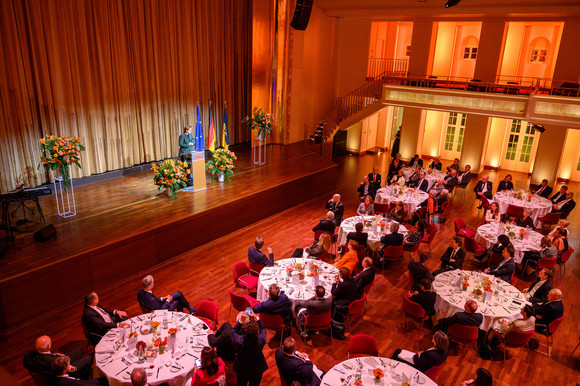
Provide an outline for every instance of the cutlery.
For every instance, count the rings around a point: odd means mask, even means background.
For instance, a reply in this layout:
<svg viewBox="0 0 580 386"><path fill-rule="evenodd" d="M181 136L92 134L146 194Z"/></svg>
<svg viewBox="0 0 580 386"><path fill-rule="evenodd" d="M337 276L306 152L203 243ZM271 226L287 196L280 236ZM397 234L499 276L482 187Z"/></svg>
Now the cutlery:
<svg viewBox="0 0 580 386"><path fill-rule="evenodd" d="M125 364L129 366L131 363L124 358L121 358L121 359Z"/></svg>
<svg viewBox="0 0 580 386"><path fill-rule="evenodd" d="M126 367L117 373L115 376L117 376L128 369L128 366Z"/></svg>
<svg viewBox="0 0 580 386"><path fill-rule="evenodd" d="M340 373L345 374L345 372L336 367L335 366L335 370L339 372Z"/></svg>
<svg viewBox="0 0 580 386"><path fill-rule="evenodd" d="M158 367L157 374L156 373L156 378L159 378L159 372L161 367Z"/></svg>

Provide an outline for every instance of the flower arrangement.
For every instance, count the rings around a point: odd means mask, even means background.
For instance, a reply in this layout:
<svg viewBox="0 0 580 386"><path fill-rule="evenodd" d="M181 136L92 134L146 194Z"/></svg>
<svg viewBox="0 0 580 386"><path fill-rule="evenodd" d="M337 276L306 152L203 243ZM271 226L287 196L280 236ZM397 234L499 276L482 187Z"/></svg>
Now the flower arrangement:
<svg viewBox="0 0 580 386"><path fill-rule="evenodd" d="M140 341L136 343L136 349L139 350L145 350L147 348L147 344L145 342L141 341Z"/></svg>
<svg viewBox="0 0 580 386"><path fill-rule="evenodd" d="M161 323L157 321L153 321L152 323L151 321L151 325L152 329L156 329L160 324Z"/></svg>
<svg viewBox="0 0 580 386"><path fill-rule="evenodd" d="M157 338L154 342L154 346L158 348L160 354L162 354L164 352L167 345L167 337L165 337L162 341L161 338Z"/></svg>
<svg viewBox="0 0 580 386"><path fill-rule="evenodd" d="M138 335L137 333L133 332L132 332L128 334L128 338L130 338L137 337Z"/></svg>
<svg viewBox="0 0 580 386"><path fill-rule="evenodd" d="M171 328L168 330L168 334L172 336L176 336L175 335L178 331L178 329L176 328Z"/></svg>
<svg viewBox="0 0 580 386"><path fill-rule="evenodd" d="M378 368L374 369L373 370L373 374L375 381L379 381L380 379L384 377L384 373L382 369Z"/></svg>
<svg viewBox="0 0 580 386"><path fill-rule="evenodd" d="M314 264L311 265L311 270L314 271L318 271L319 267L318 265Z"/></svg>
<svg viewBox="0 0 580 386"><path fill-rule="evenodd" d="M527 236L527 233L525 229L523 228L521 228L519 234L520 232L520 239L522 239Z"/></svg>
<svg viewBox="0 0 580 386"><path fill-rule="evenodd" d="M234 162L237 158L234 152L221 148L219 148L212 152L212 159L206 165L206 169L210 171L212 180L212 183L216 174L218 173L218 178L221 182L221 178L219 175L223 175L225 178L225 182L229 182L237 170L234 166Z"/></svg>
<svg viewBox="0 0 580 386"><path fill-rule="evenodd" d="M173 199L177 197L177 191L187 185L187 176L190 172L187 162L177 161L170 159L159 165L154 163L152 167L154 171L154 183L159 186L159 191L166 189L169 195L169 199Z"/></svg>
<svg viewBox="0 0 580 386"><path fill-rule="evenodd" d="M487 286L483 287L483 290L489 292L493 292L492 288L490 287L492 286Z"/></svg>
<svg viewBox="0 0 580 386"><path fill-rule="evenodd" d="M465 282L462 282L462 290L465 291L468 289L466 288L470 286L470 285L467 281L463 281Z"/></svg>
<svg viewBox="0 0 580 386"><path fill-rule="evenodd" d="M362 380L357 380L356 382L355 380L354 386L362 386Z"/></svg>
<svg viewBox="0 0 580 386"><path fill-rule="evenodd" d="M64 189L70 188L70 171L69 166L73 164L81 168L80 159L80 152L86 149L82 146L79 138L64 136L56 137L53 135L48 135L41 139L40 140L40 149L42 154L41 159L42 164L46 166L51 170L59 170L63 180Z"/></svg>
<svg viewBox="0 0 580 386"><path fill-rule="evenodd" d="M300 270L302 268L302 264L301 263L297 263L295 266L297 270Z"/></svg>
<svg viewBox="0 0 580 386"><path fill-rule="evenodd" d="M484 282L484 284L488 285L486 286L490 286L494 283L488 279L487 278Z"/></svg>
<svg viewBox="0 0 580 386"><path fill-rule="evenodd" d="M471 278L469 276L465 275L464 274L463 280L465 281L467 281Z"/></svg>
<svg viewBox="0 0 580 386"><path fill-rule="evenodd" d="M530 199L532 199L534 195L531 193L529 193L527 197L527 200L528 202L532 200Z"/></svg>
<svg viewBox="0 0 580 386"><path fill-rule="evenodd" d="M271 113L265 113L261 108L254 107L251 116L247 116L243 118L242 123L249 123L252 130L257 130L257 134L259 138L263 138L263 133L265 132L270 135L272 127L271 120Z"/></svg>
<svg viewBox="0 0 580 386"><path fill-rule="evenodd" d="M478 296L483 294L482 290L480 289L482 288L476 288L471 292L475 295Z"/></svg>
<svg viewBox="0 0 580 386"><path fill-rule="evenodd" d="M314 270L315 271L311 271L309 274L310 277L318 277L319 275L318 271Z"/></svg>
<svg viewBox="0 0 580 386"><path fill-rule="evenodd" d="M414 191L414 189L413 188L409 188L406 190L410 193L413 193Z"/></svg>

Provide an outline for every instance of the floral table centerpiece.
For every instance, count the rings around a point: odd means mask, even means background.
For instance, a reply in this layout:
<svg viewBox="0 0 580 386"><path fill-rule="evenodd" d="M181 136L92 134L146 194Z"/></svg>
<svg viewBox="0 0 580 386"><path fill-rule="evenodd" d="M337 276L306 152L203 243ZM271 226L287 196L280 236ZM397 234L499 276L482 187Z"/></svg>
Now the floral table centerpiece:
<svg viewBox="0 0 580 386"><path fill-rule="evenodd" d="M212 159L206 165L206 169L210 171L211 175L212 183L217 173L219 182L229 182L237 170L234 166L234 162L237 158L234 152L221 148L219 148L212 152Z"/></svg>
<svg viewBox="0 0 580 386"><path fill-rule="evenodd" d="M175 199L177 196L177 191L187 185L187 176L190 172L187 162L177 161L170 159L159 165L154 163L151 168L154 170L154 183L159 186L159 191L166 190L170 199Z"/></svg>
<svg viewBox="0 0 580 386"><path fill-rule="evenodd" d="M380 382L381 378L385 377L384 376L384 373L382 369L378 368L374 368L376 369L373 369L373 374L375 382Z"/></svg>
<svg viewBox="0 0 580 386"><path fill-rule="evenodd" d="M40 139L40 149L42 154L41 159L42 164L46 166L51 170L59 171L63 181L63 185L66 190L70 187L70 165L75 165L81 168L80 159L80 152L86 149L82 146L79 138L64 136L55 137L53 134Z"/></svg>
<svg viewBox="0 0 580 386"><path fill-rule="evenodd" d="M261 108L254 107L251 116L247 116L243 118L242 123L249 123L252 130L256 130L258 138L263 139L264 133L270 134L272 129L271 118L271 113L265 113Z"/></svg>

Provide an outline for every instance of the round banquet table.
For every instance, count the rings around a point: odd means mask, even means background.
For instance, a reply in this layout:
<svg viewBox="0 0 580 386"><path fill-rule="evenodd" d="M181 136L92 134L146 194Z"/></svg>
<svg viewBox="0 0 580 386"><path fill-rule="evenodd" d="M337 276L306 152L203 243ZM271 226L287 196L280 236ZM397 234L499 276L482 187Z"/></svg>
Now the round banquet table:
<svg viewBox="0 0 580 386"><path fill-rule="evenodd" d="M303 258L290 258L276 261L273 267L266 267L260 272L257 291L257 300L261 302L268 299L268 291L270 284L277 283L293 303L294 308L315 296L315 289L314 278L308 275L310 264L316 264L319 268L319 284L325 288L325 298L331 297L331 288L338 271L334 266L319 260ZM305 279L300 282L295 274L288 282L286 279L286 268L295 267L296 264L301 264L305 269Z"/></svg>
<svg viewBox="0 0 580 386"><path fill-rule="evenodd" d="M424 169L423 170L426 174L425 178L428 182L428 188L427 190L428 192L439 179L444 179L446 175L446 174L440 171L436 170L434 170L430 172L428 170ZM414 169L412 168L407 168L403 169L403 177L404 175L406 182L410 176L414 173Z"/></svg>
<svg viewBox="0 0 580 386"><path fill-rule="evenodd" d="M195 359L200 357L203 347L208 345L207 337L209 330L204 322L195 316L179 312L170 312L166 310L155 310L153 320L150 314L144 314L130 319L126 322L131 324L134 332L139 335L135 338L126 338L121 346L117 348L117 341L125 329L128 335L130 329L115 328L110 330L95 347L95 376L106 376L111 386L120 385L131 385L130 374L134 368L142 367L146 370L148 378L148 384L154 385L165 383L172 385L183 385L190 380L194 372ZM138 341L148 342L153 339L154 334L150 332L145 334L144 329L149 327L152 320L160 323L161 332L160 336L162 340L167 337L169 328L178 328L174 350L167 349L163 354L146 358L143 363L139 363L135 346ZM166 317L168 321L168 328L163 328L163 321Z"/></svg>
<svg viewBox="0 0 580 386"><path fill-rule="evenodd" d="M481 245L488 249L497 242L497 236L501 234L509 234L508 226L514 233L516 237L509 238L515 249L514 261L519 264L523 258L524 252L532 250L540 251L540 245L543 235L533 230L526 230L527 235L523 239L520 237L521 227L515 225L499 223L491 223L479 226L474 239Z"/></svg>
<svg viewBox="0 0 580 386"><path fill-rule="evenodd" d="M530 216L533 220L536 227L541 227L541 223L538 219L538 217L542 217L552 210L552 204L550 200L536 195L532 195L531 200L521 199L514 197L518 192L510 191L502 191L493 195L493 201L498 204L500 213L506 213L509 205L526 208L530 211ZM528 193L524 192L520 192L523 197L528 197Z"/></svg>
<svg viewBox="0 0 580 386"><path fill-rule="evenodd" d="M339 228L337 239L338 245L345 245L347 242L347 236L349 232L355 232L355 227L356 223L361 222L366 223L371 226L365 226L363 232L368 233L367 246L375 252L381 247L380 238L385 234L390 233L389 227L391 222L396 222L386 218L387 224L385 232L381 232L374 226L370 223L383 219L381 216L355 216L343 220ZM408 232L407 228L403 224L399 224L399 228L398 232L406 236Z"/></svg>
<svg viewBox="0 0 580 386"><path fill-rule="evenodd" d="M393 186L388 187L383 187L376 192L375 200L379 203L386 203L402 201L408 216L411 216L419 205L429 198L428 194L420 190L403 187L403 194L396 193L399 189Z"/></svg>
<svg viewBox="0 0 580 386"><path fill-rule="evenodd" d="M465 303L469 300L475 300L478 305L477 312L483 314L483 321L479 328L485 331L489 330L497 319L505 319L509 322L522 318L520 311L527 302L521 292L510 284L502 280L480 272L455 270L442 273L436 276L431 288L437 295L435 306L436 314L433 319L435 324L442 318L450 317L457 312L464 310ZM489 301L485 303L482 295L473 294L474 289L478 287L483 288L485 279L492 281L491 287L494 292ZM462 277L469 277L467 291L463 291L459 289L461 285L458 281Z"/></svg>
<svg viewBox="0 0 580 386"><path fill-rule="evenodd" d="M322 385L326 386L347 385L351 386L355 384L355 376L357 369L361 369L361 379L363 385L400 385L407 380L410 385L415 385L436 386L436 383L424 374L411 366L405 363L387 358L377 357L361 357L346 360L336 365L323 376ZM373 373L373 369L382 369L384 376L380 381L375 383Z"/></svg>

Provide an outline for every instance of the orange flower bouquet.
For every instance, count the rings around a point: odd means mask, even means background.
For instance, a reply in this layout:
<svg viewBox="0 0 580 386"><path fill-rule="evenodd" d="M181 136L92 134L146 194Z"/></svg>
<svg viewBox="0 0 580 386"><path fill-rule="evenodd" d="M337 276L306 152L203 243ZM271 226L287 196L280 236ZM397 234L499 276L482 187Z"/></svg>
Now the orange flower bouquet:
<svg viewBox="0 0 580 386"><path fill-rule="evenodd" d="M319 275L320 274L316 271L311 271L309 275L311 277L318 277Z"/></svg>
<svg viewBox="0 0 580 386"><path fill-rule="evenodd" d="M212 152L212 160L206 163L206 169L210 171L212 183L216 174L218 175L218 179L221 183L222 179L222 175L225 182L229 182L233 177L234 173L238 171L234 166L234 162L237 158L234 152L221 148L219 148Z"/></svg>
<svg viewBox="0 0 580 386"><path fill-rule="evenodd" d="M491 286L492 283L493 285L493 282L491 280L487 279L484 281L484 284L488 285L486 286Z"/></svg>
<svg viewBox="0 0 580 386"><path fill-rule="evenodd" d="M48 135L41 139L40 140L40 150L42 154L41 159L42 164L49 168L51 170L59 170L63 180L63 185L66 190L70 187L70 165L75 165L81 168L80 159L80 152L86 149L82 146L79 138L64 136L56 137L53 135Z"/></svg>
<svg viewBox="0 0 580 386"><path fill-rule="evenodd" d="M384 377L384 373L382 369L378 368L374 369L373 370L373 375L375 379L375 381L379 381L380 379Z"/></svg>
<svg viewBox="0 0 580 386"><path fill-rule="evenodd" d="M489 292L493 292L492 288L490 286L486 286L482 289L485 291Z"/></svg>
<svg viewBox="0 0 580 386"><path fill-rule="evenodd" d="M172 336L176 336L175 335L178 331L178 329L176 328L171 328L168 330L168 334Z"/></svg>
<svg viewBox="0 0 580 386"><path fill-rule="evenodd" d="M467 286L468 287L471 285L467 282L465 281L463 282L462 283L462 290L465 291L467 290Z"/></svg>
<svg viewBox="0 0 580 386"><path fill-rule="evenodd" d="M187 176L190 172L187 162L177 161L170 159L159 165L155 164L151 165L154 171L154 183L159 186L159 191L166 189L170 199L173 199L177 197L177 191L187 185Z"/></svg>

